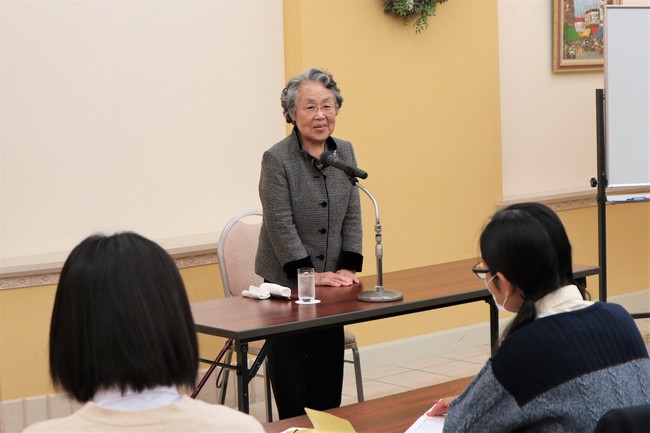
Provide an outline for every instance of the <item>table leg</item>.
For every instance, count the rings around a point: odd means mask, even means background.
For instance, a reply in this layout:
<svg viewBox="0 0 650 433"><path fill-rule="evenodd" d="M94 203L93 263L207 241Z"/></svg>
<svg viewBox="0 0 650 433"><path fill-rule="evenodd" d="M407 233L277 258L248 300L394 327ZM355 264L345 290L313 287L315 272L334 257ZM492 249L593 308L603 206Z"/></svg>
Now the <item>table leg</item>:
<svg viewBox="0 0 650 433"><path fill-rule="evenodd" d="M240 412L249 413L249 383L250 381L248 367L248 343L237 341L235 345L237 356L237 365L236 369L237 375L237 380L238 408Z"/></svg>
<svg viewBox="0 0 650 433"><path fill-rule="evenodd" d="M234 345L237 356L237 360L235 369L237 374L237 387L238 409L243 412L249 413L249 385L251 381L256 375L264 360L269 346L266 341L257 355L250 368L248 368L248 342L237 341Z"/></svg>
<svg viewBox="0 0 650 433"><path fill-rule="evenodd" d="M493 356L496 351L499 344L499 321L498 310L492 298L490 298L485 300L489 304L490 316L490 330L491 352Z"/></svg>

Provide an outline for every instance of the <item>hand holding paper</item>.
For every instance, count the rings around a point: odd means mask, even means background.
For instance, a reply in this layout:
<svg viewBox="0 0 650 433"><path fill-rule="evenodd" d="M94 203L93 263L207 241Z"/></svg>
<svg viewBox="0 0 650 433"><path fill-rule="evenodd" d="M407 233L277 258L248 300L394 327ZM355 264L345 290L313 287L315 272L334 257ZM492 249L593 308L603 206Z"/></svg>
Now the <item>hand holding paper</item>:
<svg viewBox="0 0 650 433"><path fill-rule="evenodd" d="M405 433L425 433L423 432L433 433L442 432L443 430L445 418L444 416L447 412L449 404L457 397L448 397L436 401L432 407L424 414L417 419Z"/></svg>
<svg viewBox="0 0 650 433"><path fill-rule="evenodd" d="M450 403L457 397L455 396L453 397L449 397L438 400L426 413L426 415L431 416L441 416L446 414L448 410Z"/></svg>
<svg viewBox="0 0 650 433"><path fill-rule="evenodd" d="M431 417L424 414L417 419L409 428L405 433L441 433L443 430L445 418L444 416L437 416Z"/></svg>

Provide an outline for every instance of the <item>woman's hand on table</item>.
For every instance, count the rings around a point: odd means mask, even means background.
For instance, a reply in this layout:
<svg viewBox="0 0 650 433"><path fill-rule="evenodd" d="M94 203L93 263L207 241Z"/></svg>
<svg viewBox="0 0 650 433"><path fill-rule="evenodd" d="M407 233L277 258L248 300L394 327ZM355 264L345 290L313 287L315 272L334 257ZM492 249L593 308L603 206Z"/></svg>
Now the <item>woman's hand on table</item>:
<svg viewBox="0 0 650 433"><path fill-rule="evenodd" d="M428 416L441 416L446 414L448 410L450 404L457 396L449 397L438 400L426 414Z"/></svg>
<svg viewBox="0 0 650 433"><path fill-rule="evenodd" d="M345 270L340 270L335 273L333 272L315 273L315 284L318 285L334 286L336 287L345 286L349 286L353 284L358 283L358 280L353 272Z"/></svg>
<svg viewBox="0 0 650 433"><path fill-rule="evenodd" d="M356 272L345 269L339 269L336 273L339 275L349 278L350 278L353 284L358 284L359 282L358 278L356 276Z"/></svg>

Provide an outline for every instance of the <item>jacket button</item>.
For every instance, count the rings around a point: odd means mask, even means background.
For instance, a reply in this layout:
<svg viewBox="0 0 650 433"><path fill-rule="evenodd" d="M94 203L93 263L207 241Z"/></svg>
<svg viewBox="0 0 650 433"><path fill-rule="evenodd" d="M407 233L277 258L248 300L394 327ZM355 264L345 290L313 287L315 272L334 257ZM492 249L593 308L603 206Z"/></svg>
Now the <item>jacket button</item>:
<svg viewBox="0 0 650 433"><path fill-rule="evenodd" d="M320 203L320 206L324 208L327 207L327 203L328 202L324 201Z"/></svg>
<svg viewBox="0 0 650 433"><path fill-rule="evenodd" d="M319 230L318 229L319 233L324 234L325 234L327 230L324 228L323 228Z"/></svg>
<svg viewBox="0 0 650 433"><path fill-rule="evenodd" d="M323 260L324 259L324 255L319 255L315 257L319 260Z"/></svg>

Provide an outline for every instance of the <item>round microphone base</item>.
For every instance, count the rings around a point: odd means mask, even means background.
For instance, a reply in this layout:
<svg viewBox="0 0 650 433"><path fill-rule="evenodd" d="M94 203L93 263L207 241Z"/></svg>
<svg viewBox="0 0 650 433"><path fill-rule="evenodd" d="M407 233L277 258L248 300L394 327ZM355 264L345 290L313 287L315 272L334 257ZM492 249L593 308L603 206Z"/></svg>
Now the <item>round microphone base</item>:
<svg viewBox="0 0 650 433"><path fill-rule="evenodd" d="M392 302L404 299L403 298L403 294L400 292L388 290L370 290L361 292L357 296L357 300L364 302Z"/></svg>

